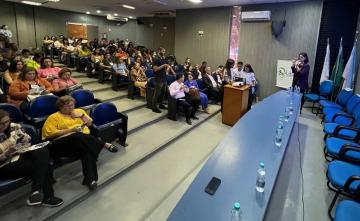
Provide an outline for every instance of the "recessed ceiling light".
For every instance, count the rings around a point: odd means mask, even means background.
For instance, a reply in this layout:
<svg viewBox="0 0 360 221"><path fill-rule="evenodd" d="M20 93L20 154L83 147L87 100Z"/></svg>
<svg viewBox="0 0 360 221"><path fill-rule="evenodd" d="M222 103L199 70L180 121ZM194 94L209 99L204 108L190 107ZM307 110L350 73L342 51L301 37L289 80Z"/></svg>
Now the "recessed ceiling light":
<svg viewBox="0 0 360 221"><path fill-rule="evenodd" d="M188 1L193 3L198 4L204 2L201 0L188 0Z"/></svg>
<svg viewBox="0 0 360 221"><path fill-rule="evenodd" d="M135 7L133 6L128 5L124 4L123 3L122 7L133 10L135 10Z"/></svg>
<svg viewBox="0 0 360 221"><path fill-rule="evenodd" d="M131 19L134 17L130 16L127 18Z"/></svg>
<svg viewBox="0 0 360 221"><path fill-rule="evenodd" d="M25 4L37 6L41 6L42 4L42 3L30 1L20 1L24 4Z"/></svg>
<svg viewBox="0 0 360 221"><path fill-rule="evenodd" d="M91 14L90 11L87 11L86 14Z"/></svg>
<svg viewBox="0 0 360 221"><path fill-rule="evenodd" d="M118 16L118 14L116 13L114 13L114 16Z"/></svg>
<svg viewBox="0 0 360 221"><path fill-rule="evenodd" d="M49 2L59 2L61 0L46 0Z"/></svg>
<svg viewBox="0 0 360 221"><path fill-rule="evenodd" d="M100 14L101 12L101 10L96 10L96 13Z"/></svg>

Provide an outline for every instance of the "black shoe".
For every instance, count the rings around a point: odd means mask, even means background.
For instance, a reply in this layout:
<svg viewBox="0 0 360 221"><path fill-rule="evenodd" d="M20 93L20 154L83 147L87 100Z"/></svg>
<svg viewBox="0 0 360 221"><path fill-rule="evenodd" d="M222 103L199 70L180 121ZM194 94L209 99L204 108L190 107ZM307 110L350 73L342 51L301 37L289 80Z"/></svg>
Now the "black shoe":
<svg viewBox="0 0 360 221"><path fill-rule="evenodd" d="M199 118L195 116L191 116L191 119L198 120L199 120Z"/></svg>
<svg viewBox="0 0 360 221"><path fill-rule="evenodd" d="M189 125L192 125L192 123L190 119L186 119L186 123Z"/></svg>
<svg viewBox="0 0 360 221"><path fill-rule="evenodd" d="M89 190L93 191L94 190L97 188L97 183L95 180L93 181L89 184L88 183Z"/></svg>
<svg viewBox="0 0 360 221"><path fill-rule="evenodd" d="M165 106L162 104L158 106L160 107L158 108L163 109L167 109L166 106Z"/></svg>
<svg viewBox="0 0 360 221"><path fill-rule="evenodd" d="M157 109L159 108L154 108L152 111L156 113L161 113L161 110Z"/></svg>
<svg viewBox="0 0 360 221"><path fill-rule="evenodd" d="M42 199L41 195L39 191L34 191L36 192L33 192L27 201L27 205L29 206L33 206L38 205L42 203Z"/></svg>
<svg viewBox="0 0 360 221"><path fill-rule="evenodd" d="M42 205L49 207L57 207L63 204L63 200L57 197L53 196L54 197L51 197L47 199L43 200Z"/></svg>

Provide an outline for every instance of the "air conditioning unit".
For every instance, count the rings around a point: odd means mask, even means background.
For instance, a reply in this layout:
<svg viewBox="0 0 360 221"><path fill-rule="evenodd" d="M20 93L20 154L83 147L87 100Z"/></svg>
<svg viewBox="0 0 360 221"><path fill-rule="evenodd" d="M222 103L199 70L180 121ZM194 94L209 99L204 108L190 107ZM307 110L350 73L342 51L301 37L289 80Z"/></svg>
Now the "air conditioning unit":
<svg viewBox="0 0 360 221"><path fill-rule="evenodd" d="M271 19L271 11L245 11L241 13L241 19L243 22L260 21L270 21Z"/></svg>
<svg viewBox="0 0 360 221"><path fill-rule="evenodd" d="M112 21L127 22L128 20L128 18L124 17L117 16L107 15L106 19Z"/></svg>

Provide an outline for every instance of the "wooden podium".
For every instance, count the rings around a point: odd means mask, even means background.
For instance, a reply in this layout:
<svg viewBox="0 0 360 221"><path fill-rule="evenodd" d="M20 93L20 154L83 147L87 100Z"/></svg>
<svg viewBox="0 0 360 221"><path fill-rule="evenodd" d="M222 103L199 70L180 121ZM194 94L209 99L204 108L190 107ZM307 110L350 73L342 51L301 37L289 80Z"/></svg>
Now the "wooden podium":
<svg viewBox="0 0 360 221"><path fill-rule="evenodd" d="M222 119L222 123L227 125L232 126L247 112L249 93L249 86L236 87L229 85L225 85L224 88L223 106Z"/></svg>

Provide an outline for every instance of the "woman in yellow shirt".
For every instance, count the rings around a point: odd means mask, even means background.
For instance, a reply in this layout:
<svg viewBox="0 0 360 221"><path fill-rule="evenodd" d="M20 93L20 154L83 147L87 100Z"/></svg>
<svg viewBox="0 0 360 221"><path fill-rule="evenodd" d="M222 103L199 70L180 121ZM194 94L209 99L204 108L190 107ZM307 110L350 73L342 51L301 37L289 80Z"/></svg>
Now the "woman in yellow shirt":
<svg viewBox="0 0 360 221"><path fill-rule="evenodd" d="M94 190L97 186L98 175L96 162L99 154L102 149L105 148L111 152L116 152L119 150L114 146L112 144L103 142L90 134L89 126L92 126L92 120L83 109L74 109L75 101L71 96L63 96L58 99L57 104L59 111L49 116L46 121L42 129L42 136L43 140L52 140L52 144L49 146L50 154L54 159L69 156L80 156L82 164L84 177L83 184L89 187L90 190Z"/></svg>

